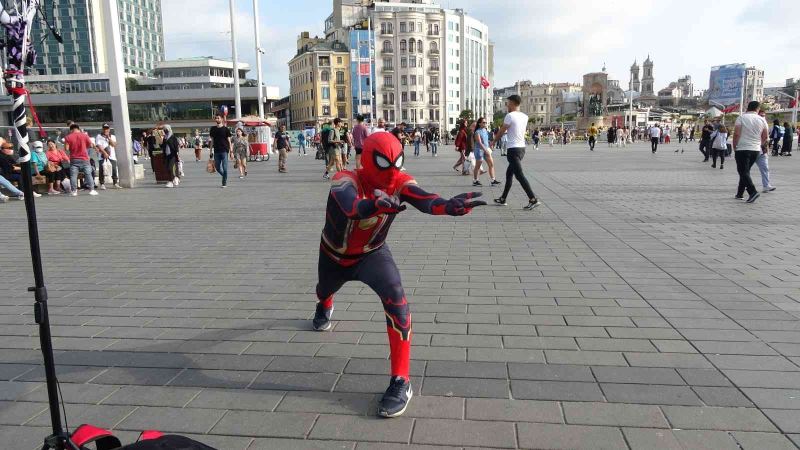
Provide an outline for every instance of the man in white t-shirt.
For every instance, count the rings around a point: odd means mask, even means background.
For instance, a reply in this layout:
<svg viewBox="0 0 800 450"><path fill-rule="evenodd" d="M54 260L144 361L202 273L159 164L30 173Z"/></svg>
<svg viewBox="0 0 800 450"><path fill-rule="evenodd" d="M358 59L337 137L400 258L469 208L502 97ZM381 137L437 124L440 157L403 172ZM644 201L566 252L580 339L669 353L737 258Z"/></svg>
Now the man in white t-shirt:
<svg viewBox="0 0 800 450"><path fill-rule="evenodd" d="M657 151L658 147L662 134L661 128L656 124L650 127L649 131L649 135L651 140L651 150L654 155Z"/></svg>
<svg viewBox="0 0 800 450"><path fill-rule="evenodd" d="M507 198L515 177L529 197L529 203L523 209L531 210L541 205L524 173L521 160L525 157L526 145L525 135L529 119L527 115L518 110L521 103L521 96L513 95L507 98L506 105L508 109L508 113L505 117L503 125L498 131L489 147L494 147L503 137L507 135L507 159L509 164L506 175L506 183L504 191L501 197L494 200L496 204L505 206Z"/></svg>
<svg viewBox="0 0 800 450"><path fill-rule="evenodd" d="M101 190L106 190L105 183L105 175L104 165L105 161L109 161L113 170L111 175L114 189L121 189L118 183L118 167L115 147L117 143L115 136L111 134L110 125L105 123L102 128L102 132L95 137L95 148L97 152L99 160L99 182Z"/></svg>
<svg viewBox="0 0 800 450"><path fill-rule="evenodd" d="M764 118L757 115L761 103L753 101L748 104L747 112L736 120L733 142L733 147L739 175L739 183L735 199L743 199L745 189L749 195L748 204L756 201L760 195L755 187L750 174L751 169L762 152L762 148L766 143L769 137L769 126Z"/></svg>

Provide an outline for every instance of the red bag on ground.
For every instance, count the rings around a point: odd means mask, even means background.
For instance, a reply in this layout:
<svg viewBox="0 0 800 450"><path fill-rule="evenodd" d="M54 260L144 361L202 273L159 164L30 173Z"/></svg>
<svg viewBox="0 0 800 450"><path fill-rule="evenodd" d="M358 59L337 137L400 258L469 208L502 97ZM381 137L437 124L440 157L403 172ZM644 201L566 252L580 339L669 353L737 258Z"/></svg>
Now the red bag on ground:
<svg viewBox="0 0 800 450"><path fill-rule="evenodd" d="M71 437L74 443L81 449L86 449L85 445L94 443L97 450L216 450L199 442L182 436L174 435L166 435L157 431L146 431L142 432L137 442L123 447L120 441L110 431L89 425L81 425L72 433Z"/></svg>

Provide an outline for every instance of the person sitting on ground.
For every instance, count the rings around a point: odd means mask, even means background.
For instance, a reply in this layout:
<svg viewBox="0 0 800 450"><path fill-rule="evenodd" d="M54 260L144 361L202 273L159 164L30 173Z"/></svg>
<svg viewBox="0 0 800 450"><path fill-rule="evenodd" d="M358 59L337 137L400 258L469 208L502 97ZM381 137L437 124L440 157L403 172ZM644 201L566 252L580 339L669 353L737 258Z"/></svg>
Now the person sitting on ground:
<svg viewBox="0 0 800 450"><path fill-rule="evenodd" d="M46 175L48 179L48 194L55 195L63 193L62 181L69 177L68 171L70 158L63 150L59 148L54 140L48 139L46 154L48 161L48 167Z"/></svg>

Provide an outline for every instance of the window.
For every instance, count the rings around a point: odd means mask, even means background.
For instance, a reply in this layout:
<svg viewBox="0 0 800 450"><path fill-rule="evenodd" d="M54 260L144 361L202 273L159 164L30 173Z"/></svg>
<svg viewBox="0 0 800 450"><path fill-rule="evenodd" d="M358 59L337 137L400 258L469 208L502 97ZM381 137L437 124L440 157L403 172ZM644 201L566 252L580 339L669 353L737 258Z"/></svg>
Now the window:
<svg viewBox="0 0 800 450"><path fill-rule="evenodd" d="M323 82L329 82L329 77L330 75L328 71L322 71L320 75L320 81Z"/></svg>
<svg viewBox="0 0 800 450"><path fill-rule="evenodd" d="M416 86L417 82L417 76L415 75L411 75L410 78L410 85L412 86Z"/></svg>
<svg viewBox="0 0 800 450"><path fill-rule="evenodd" d="M402 59L401 57L400 64L401 68L407 68L408 64L407 65L407 60L404 56Z"/></svg>
<svg viewBox="0 0 800 450"><path fill-rule="evenodd" d="M415 52L416 42L414 39L411 39L408 44L408 50L410 53L414 53ZM401 51L402 49L402 41L401 43Z"/></svg>
<svg viewBox="0 0 800 450"><path fill-rule="evenodd" d="M405 103L406 102L408 101L408 96L407 92L402 92L401 95L401 102Z"/></svg>
<svg viewBox="0 0 800 450"><path fill-rule="evenodd" d="M342 57L337 57L337 64L341 65L343 62L343 61Z"/></svg>
<svg viewBox="0 0 800 450"><path fill-rule="evenodd" d="M408 111L407 109L403 109L402 112L402 116L401 114L402 120L408 120Z"/></svg>
<svg viewBox="0 0 800 450"><path fill-rule="evenodd" d="M401 76L401 84L402 86L406 86L408 84L407 80L407 76L406 75L402 75L404 76Z"/></svg>
<svg viewBox="0 0 800 450"><path fill-rule="evenodd" d="M330 106L328 105L323 105L322 108L322 115L325 116L330 116Z"/></svg>
<svg viewBox="0 0 800 450"><path fill-rule="evenodd" d="M384 86L393 86L393 81L391 76L385 76L384 79Z"/></svg>
<svg viewBox="0 0 800 450"><path fill-rule="evenodd" d="M410 91L410 100L413 102L417 101L417 92L412 91L411 93Z"/></svg>
<svg viewBox="0 0 800 450"><path fill-rule="evenodd" d="M387 40L383 42L383 52L391 52L392 50L392 45L390 41L388 40Z"/></svg>
<svg viewBox="0 0 800 450"><path fill-rule="evenodd" d="M422 22L417 22L417 28L419 32L423 32L423 27Z"/></svg>
<svg viewBox="0 0 800 450"><path fill-rule="evenodd" d="M337 88L337 101L342 102L342 101L346 101L345 90L344 88Z"/></svg>
<svg viewBox="0 0 800 450"><path fill-rule="evenodd" d="M403 53L405 53L407 49L407 41L405 40L401 40L400 43L400 51Z"/></svg>
<svg viewBox="0 0 800 450"><path fill-rule="evenodd" d="M392 69L393 67L393 59L389 58L384 58L383 61L383 67L387 69Z"/></svg>
<svg viewBox="0 0 800 450"><path fill-rule="evenodd" d="M433 40L430 44L430 49L431 53L438 53L438 43L434 41Z"/></svg>
<svg viewBox="0 0 800 450"><path fill-rule="evenodd" d="M401 33L403 33L407 32L407 23L405 22L400 22L400 26L399 29Z"/></svg>
<svg viewBox="0 0 800 450"><path fill-rule="evenodd" d="M423 53L423 42L420 40L419 39L417 49L418 47L418 53Z"/></svg>
<svg viewBox="0 0 800 450"><path fill-rule="evenodd" d="M416 68L417 66L417 60L415 57L411 57L409 61L411 69L412 68Z"/></svg>
<svg viewBox="0 0 800 450"><path fill-rule="evenodd" d="M328 87L323 87L322 90L322 98L323 100L327 100L330 99L330 88Z"/></svg>
<svg viewBox="0 0 800 450"><path fill-rule="evenodd" d="M339 84L344 84L345 82L345 72L343 71L337 71L336 76L336 83Z"/></svg>
<svg viewBox="0 0 800 450"><path fill-rule="evenodd" d="M415 32L415 22L409 22L408 25L408 31L412 33Z"/></svg>

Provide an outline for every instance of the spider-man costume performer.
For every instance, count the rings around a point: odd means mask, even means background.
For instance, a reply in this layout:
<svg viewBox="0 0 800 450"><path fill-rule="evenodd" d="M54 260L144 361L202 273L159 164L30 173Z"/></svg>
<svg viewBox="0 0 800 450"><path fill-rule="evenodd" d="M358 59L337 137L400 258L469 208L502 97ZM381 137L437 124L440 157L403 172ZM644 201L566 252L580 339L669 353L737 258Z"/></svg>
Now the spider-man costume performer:
<svg viewBox="0 0 800 450"><path fill-rule="evenodd" d="M371 287L381 299L386 316L391 355L391 384L381 402L379 414L386 417L396 417L403 413L412 395L409 378L409 369L411 334L411 316L397 267L385 241L390 227L396 215L407 208L401 203L408 203L422 212L434 215L462 216L468 214L474 207L487 204L474 199L482 193L465 193L448 200L419 188L413 177L401 172L404 159L402 146L391 133L379 132L366 139L363 148L361 170L338 172L333 178L326 211L326 223L323 229L319 262L319 282L316 289L318 301L313 327L320 332L331 328L330 320L334 305L333 296L347 281L360 281Z"/></svg>

